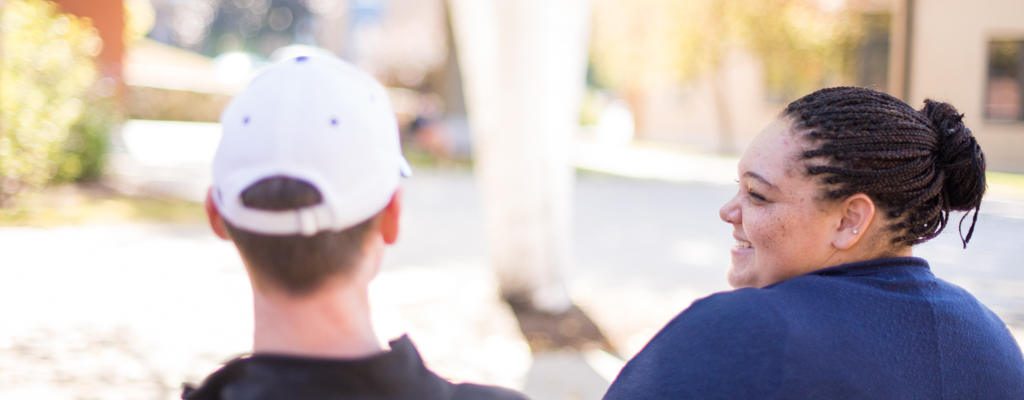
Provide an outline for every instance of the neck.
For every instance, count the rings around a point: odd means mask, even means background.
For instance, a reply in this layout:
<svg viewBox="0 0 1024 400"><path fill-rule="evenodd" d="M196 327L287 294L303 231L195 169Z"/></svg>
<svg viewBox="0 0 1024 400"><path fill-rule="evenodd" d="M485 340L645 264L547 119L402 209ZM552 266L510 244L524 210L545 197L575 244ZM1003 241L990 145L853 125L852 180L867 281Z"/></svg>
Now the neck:
<svg viewBox="0 0 1024 400"><path fill-rule="evenodd" d="M363 358L383 351L371 324L367 285L340 281L344 279L336 279L328 282L311 294L298 297L274 289L264 290L254 285L254 353L271 353L326 358Z"/></svg>
<svg viewBox="0 0 1024 400"><path fill-rule="evenodd" d="M857 262L866 261L884 258L897 257L910 257L914 255L910 246L904 246L899 248L871 249L865 249L861 248L851 251L833 253L826 262L822 264L828 267L835 266Z"/></svg>

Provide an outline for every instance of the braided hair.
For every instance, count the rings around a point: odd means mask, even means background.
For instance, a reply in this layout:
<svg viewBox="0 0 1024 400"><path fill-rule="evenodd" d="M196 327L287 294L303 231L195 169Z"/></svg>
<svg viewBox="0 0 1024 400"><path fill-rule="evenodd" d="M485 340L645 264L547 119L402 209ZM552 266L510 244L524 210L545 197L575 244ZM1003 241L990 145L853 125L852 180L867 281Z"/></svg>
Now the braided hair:
<svg viewBox="0 0 1024 400"><path fill-rule="evenodd" d="M887 94L863 88L849 87L836 87L817 91L789 104L782 114L794 122L795 131L811 145L802 154L808 176L822 176L824 199L837 200L856 193L866 193L894 222L888 228L895 233L891 241L895 245L915 245L937 236L946 226L951 210L966 211L960 223L974 210L974 217L966 236L960 230L964 248L971 238L986 185L984 156L972 133L962 122L963 115L948 103L926 100L922 110L915 110L902 101Z"/></svg>

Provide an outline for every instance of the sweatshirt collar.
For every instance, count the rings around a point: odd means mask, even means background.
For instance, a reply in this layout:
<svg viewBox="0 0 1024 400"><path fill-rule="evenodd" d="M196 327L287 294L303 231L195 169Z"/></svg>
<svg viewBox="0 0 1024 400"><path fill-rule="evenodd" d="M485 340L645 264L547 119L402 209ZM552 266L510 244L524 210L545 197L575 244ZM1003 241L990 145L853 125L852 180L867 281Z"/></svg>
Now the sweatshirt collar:
<svg viewBox="0 0 1024 400"><path fill-rule="evenodd" d="M809 275L830 276L846 276L869 275L884 272L893 272L898 270L909 271L931 272L927 261L918 257L890 257L849 263L821 269L810 273Z"/></svg>

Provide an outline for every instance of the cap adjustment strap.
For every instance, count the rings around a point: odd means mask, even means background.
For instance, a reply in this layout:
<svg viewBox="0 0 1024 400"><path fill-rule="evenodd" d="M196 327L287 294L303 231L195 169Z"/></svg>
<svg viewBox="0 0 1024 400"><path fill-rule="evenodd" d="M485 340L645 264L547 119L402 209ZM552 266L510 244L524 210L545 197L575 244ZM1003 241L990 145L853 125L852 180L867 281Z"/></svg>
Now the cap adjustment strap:
<svg viewBox="0 0 1024 400"><path fill-rule="evenodd" d="M302 235L307 237L315 235L319 230L316 213L310 208L305 208L297 210L299 230Z"/></svg>

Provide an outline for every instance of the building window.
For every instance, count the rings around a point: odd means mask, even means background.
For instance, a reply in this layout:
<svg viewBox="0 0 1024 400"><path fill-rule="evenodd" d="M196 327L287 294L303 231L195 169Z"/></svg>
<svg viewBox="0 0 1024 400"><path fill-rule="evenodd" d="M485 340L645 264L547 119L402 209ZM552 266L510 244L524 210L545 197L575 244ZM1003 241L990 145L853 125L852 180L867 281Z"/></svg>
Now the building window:
<svg viewBox="0 0 1024 400"><path fill-rule="evenodd" d="M999 121L1024 121L1024 40L993 40L988 43L988 74L986 86L985 115L988 120Z"/></svg>

